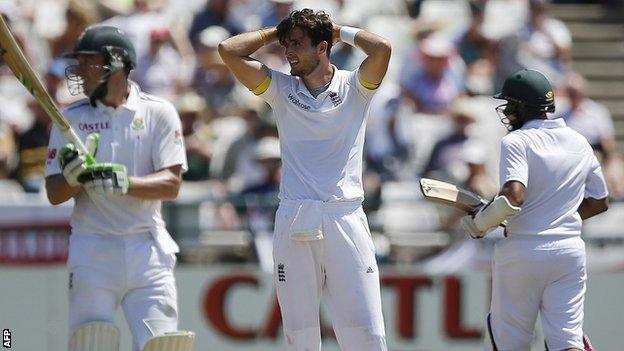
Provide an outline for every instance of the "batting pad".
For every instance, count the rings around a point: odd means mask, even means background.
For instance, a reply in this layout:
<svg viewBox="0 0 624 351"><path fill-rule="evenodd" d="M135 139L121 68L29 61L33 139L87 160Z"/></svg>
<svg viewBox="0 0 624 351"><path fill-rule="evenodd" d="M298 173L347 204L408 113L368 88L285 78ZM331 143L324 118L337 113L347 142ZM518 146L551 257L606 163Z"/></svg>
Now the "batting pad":
<svg viewBox="0 0 624 351"><path fill-rule="evenodd" d="M73 333L69 345L69 351L119 351L120 337L119 331L114 324L107 322L96 321L83 324Z"/></svg>
<svg viewBox="0 0 624 351"><path fill-rule="evenodd" d="M193 351L193 346L195 335L193 332L187 331L176 331L153 337L148 341L143 350L144 351Z"/></svg>

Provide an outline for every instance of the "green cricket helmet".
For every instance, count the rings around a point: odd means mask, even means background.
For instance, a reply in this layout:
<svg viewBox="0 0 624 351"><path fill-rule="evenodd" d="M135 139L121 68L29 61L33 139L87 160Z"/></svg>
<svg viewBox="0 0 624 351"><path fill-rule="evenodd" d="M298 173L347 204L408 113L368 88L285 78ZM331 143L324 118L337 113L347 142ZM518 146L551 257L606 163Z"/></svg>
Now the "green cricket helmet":
<svg viewBox="0 0 624 351"><path fill-rule="evenodd" d="M528 120L541 116L544 113L551 113L555 112L555 106L554 95L551 84L543 74L535 70L523 69L509 76L505 81L501 92L493 96L496 99L506 100L508 102L497 107L497 112L501 115L501 119L506 126L512 126L510 130L517 129ZM517 117L514 121L510 121L507 117L512 114Z"/></svg>
<svg viewBox="0 0 624 351"><path fill-rule="evenodd" d="M137 58L134 46L126 34L118 28L111 26L90 26L80 36L76 45L73 51L65 54L64 57L71 58L75 58L80 55L106 54L107 59L116 58L118 59L131 69L135 67L137 62Z"/></svg>
<svg viewBox="0 0 624 351"><path fill-rule="evenodd" d="M111 26L90 26L80 36L76 45L73 51L62 55L67 58L75 58L82 55L94 55L103 54L105 59L103 65L98 65L102 72L98 86L89 96L92 105L95 106L95 101L104 98L108 92L107 87L107 83L109 79L113 74L124 71L128 74L137 65L137 57L133 44L125 33L118 28ZM68 83L68 89L72 95L77 95L84 92L84 82L81 72L81 65L77 64L73 64L66 67L66 76Z"/></svg>

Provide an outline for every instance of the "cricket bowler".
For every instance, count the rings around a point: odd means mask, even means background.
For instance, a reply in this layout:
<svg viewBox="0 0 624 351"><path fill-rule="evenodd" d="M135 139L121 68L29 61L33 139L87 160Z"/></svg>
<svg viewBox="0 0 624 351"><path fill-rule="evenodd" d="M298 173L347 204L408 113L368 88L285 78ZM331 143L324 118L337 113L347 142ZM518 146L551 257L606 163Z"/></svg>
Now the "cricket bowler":
<svg viewBox="0 0 624 351"><path fill-rule="evenodd" d="M362 176L364 135L371 99L384 78L391 54L391 46L384 38L361 29L337 25L325 13L305 9L292 12L275 27L241 34L225 40L219 44L219 52L223 60L240 82L272 107L277 122L283 166L279 197L280 203L276 216L273 251L275 285L283 319L283 325L288 351L321 351L319 305L322 293L331 312L334 329L341 351L387 351L381 306L379 272L367 220L361 205L363 198ZM339 70L329 60L332 45L339 40L362 50L367 56L356 71ZM277 40L285 49L285 56L290 66L290 75L270 69L250 56L260 48Z"/></svg>

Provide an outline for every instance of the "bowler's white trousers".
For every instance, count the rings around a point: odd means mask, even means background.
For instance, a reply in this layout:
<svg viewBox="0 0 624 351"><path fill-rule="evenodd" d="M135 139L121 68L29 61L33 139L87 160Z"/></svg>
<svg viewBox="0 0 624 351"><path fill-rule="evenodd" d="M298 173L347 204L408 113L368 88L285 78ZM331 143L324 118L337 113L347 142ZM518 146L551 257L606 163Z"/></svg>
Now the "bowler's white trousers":
<svg viewBox="0 0 624 351"><path fill-rule="evenodd" d="M178 319L177 294L173 272L176 261L175 254L164 254L158 247L151 234L121 236L109 236L89 234L71 234L70 239L68 266L70 276L69 297L69 337L81 324L91 321L107 321L113 323L117 307L121 304L127 322L133 337L133 351L141 351L148 339L155 335L177 330Z"/></svg>
<svg viewBox="0 0 624 351"><path fill-rule="evenodd" d="M536 318L539 310L547 349L556 351L572 348L583 350L583 309L587 278L584 241L578 236L564 236L513 235L496 243L492 266L492 296L490 314L487 321L486 350L505 351L526 351L530 350Z"/></svg>
<svg viewBox="0 0 624 351"><path fill-rule="evenodd" d="M321 345L319 314L319 305L323 290L326 304L331 315L333 328L342 351L387 351L381 304L379 272L375 257L375 252L366 217L359 202L328 202L323 204L322 225L323 238L319 240L297 241L290 238L290 227L296 211L296 201L281 201L276 216L274 246L274 277L278 300L280 305L286 342L289 351L320 351Z"/></svg>

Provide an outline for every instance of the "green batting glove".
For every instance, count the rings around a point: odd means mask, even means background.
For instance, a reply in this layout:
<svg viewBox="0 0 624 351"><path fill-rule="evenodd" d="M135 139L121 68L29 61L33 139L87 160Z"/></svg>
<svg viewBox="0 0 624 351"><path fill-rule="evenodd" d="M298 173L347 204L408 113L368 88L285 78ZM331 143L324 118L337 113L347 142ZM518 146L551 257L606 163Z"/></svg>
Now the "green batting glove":
<svg viewBox="0 0 624 351"><path fill-rule="evenodd" d="M95 164L87 166L87 170L79 176L78 181L83 184L85 188L98 194L107 195L123 195L127 194L130 184L125 165L114 163L95 163Z"/></svg>
<svg viewBox="0 0 624 351"><path fill-rule="evenodd" d="M60 149L58 160L63 175L66 181L70 186L75 187L80 185L78 178L87 170L87 160L86 156L79 153L73 143L68 143Z"/></svg>

